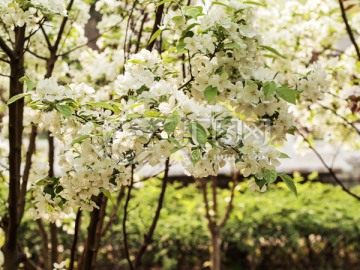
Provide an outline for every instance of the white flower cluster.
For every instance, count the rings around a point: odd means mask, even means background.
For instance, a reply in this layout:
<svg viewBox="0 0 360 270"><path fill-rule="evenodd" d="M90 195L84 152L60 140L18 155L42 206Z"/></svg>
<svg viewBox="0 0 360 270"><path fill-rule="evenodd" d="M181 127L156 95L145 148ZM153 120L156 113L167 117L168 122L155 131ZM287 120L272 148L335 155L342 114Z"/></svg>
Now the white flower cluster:
<svg viewBox="0 0 360 270"><path fill-rule="evenodd" d="M182 15L174 15L167 24L173 24L172 36L181 36L176 44L175 59L185 52L189 54L187 78L179 78L177 65L170 65L155 51L142 50L131 56L124 66L125 72L117 77L110 100L101 100L94 90L83 85L59 86L53 78L39 82L29 105L40 114L34 121L41 125L54 119L59 123L50 130L62 145L60 163L62 177L43 178L34 185L37 216L44 211L50 211L49 218L54 220L59 209L66 212L73 207L91 210L95 205L92 199L101 192L111 192L128 182L130 175L130 168L140 166L146 163L154 166L164 161L176 152L181 152L186 173L196 178L200 178L218 174L220 168L225 165L225 160L233 160L237 168L242 171L244 176L254 175L258 184L262 186L272 183L275 172L281 153L275 149L274 144L284 142L286 133L292 129L293 119L288 110L288 102L294 103L299 92L286 86L276 79L275 73L265 67L256 33L251 24L251 9L244 4L237 10L230 1L228 9L215 3L207 15L200 6L184 7Z"/></svg>
<svg viewBox="0 0 360 270"><path fill-rule="evenodd" d="M31 28L35 26L39 21L38 15L38 11L45 12L50 12L60 14L66 17L66 11L64 1L50 0L40 0L24 1L4 0L0 0L0 20L7 26L11 27L16 26L21 27L27 24L27 26Z"/></svg>

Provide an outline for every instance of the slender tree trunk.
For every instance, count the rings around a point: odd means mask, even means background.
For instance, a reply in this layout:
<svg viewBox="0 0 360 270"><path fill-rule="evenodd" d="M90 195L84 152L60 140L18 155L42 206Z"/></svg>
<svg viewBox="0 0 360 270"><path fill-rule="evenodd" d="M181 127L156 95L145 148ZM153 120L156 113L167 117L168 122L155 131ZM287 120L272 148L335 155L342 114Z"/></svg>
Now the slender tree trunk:
<svg viewBox="0 0 360 270"><path fill-rule="evenodd" d="M94 263L97 252L97 234L96 234L99 224L101 220L101 210L103 202L103 197L104 195L102 193L96 197L94 201L99 208L94 208L92 212L91 211L91 216L90 223L88 227L88 234L84 252L81 260L79 269L84 270L92 270L93 268L93 263Z"/></svg>
<svg viewBox="0 0 360 270"><path fill-rule="evenodd" d="M214 270L220 270L221 268L221 240L219 232L219 230L215 229L211 232L211 244L210 251L211 265L211 269Z"/></svg>
<svg viewBox="0 0 360 270"><path fill-rule="evenodd" d="M19 257L17 246L19 221L18 218L18 201L20 193L20 179L21 157L22 136L23 130L23 120L24 100L20 99L10 105L9 106L9 169L10 183L9 181L8 212L9 218L6 230L6 239L4 248L5 262L4 266L5 270L14 270L18 269ZM18 27L15 28L15 47L13 52L14 57L10 62L10 67L11 71L10 76L10 98L16 95L23 93L23 86L19 81L20 78L24 76L24 59L23 55L25 39L25 26L20 28Z"/></svg>

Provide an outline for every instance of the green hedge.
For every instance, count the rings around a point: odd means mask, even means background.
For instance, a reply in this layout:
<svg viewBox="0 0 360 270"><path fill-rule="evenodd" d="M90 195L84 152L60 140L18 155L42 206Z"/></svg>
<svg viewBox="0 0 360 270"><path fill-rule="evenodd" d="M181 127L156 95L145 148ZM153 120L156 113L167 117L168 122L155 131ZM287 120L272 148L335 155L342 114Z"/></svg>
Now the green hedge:
<svg viewBox="0 0 360 270"><path fill-rule="evenodd" d="M303 269L307 268L326 269L344 268L349 269L357 269L360 265L360 203L345 193L338 187L319 183L310 182L303 184L297 184L299 195L297 199L281 182L264 193L253 193L247 190L246 183L239 185L237 190L232 214L227 224L222 231L222 258L225 269ZM209 256L208 252L209 236L207 230L201 193L194 184L183 188L180 184L172 184L168 188L164 207L154 237L154 241L144 257L144 269L158 266L164 269L200 269L205 267ZM151 221L160 191L160 183L157 179L146 182L145 187L134 190L127 224L131 253L134 253ZM115 232L111 234L111 243L122 243L121 227L117 226ZM229 190L219 190L220 209L225 209L225 201L229 194ZM118 249L122 262L126 268L121 244L110 247ZM103 260L102 269L107 266L111 269L111 262ZM110 241L105 241L103 252L106 253L106 246L111 245Z"/></svg>

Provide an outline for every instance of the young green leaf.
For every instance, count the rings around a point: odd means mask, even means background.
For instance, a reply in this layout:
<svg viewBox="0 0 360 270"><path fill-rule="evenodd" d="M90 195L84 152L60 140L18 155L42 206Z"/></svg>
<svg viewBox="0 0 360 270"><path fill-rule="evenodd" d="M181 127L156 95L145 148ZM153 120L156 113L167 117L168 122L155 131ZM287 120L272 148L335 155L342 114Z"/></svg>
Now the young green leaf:
<svg viewBox="0 0 360 270"><path fill-rule="evenodd" d="M272 183L276 181L278 175L276 171L274 170L266 170L263 175L265 180L269 183Z"/></svg>
<svg viewBox="0 0 360 270"><path fill-rule="evenodd" d="M12 97L7 101L7 105L9 105L26 96L30 95L30 93L20 93L22 94L18 94Z"/></svg>
<svg viewBox="0 0 360 270"><path fill-rule="evenodd" d="M71 107L67 105L62 105L58 104L57 103L56 108L63 116L67 118L71 117L73 111Z"/></svg>
<svg viewBox="0 0 360 270"><path fill-rule="evenodd" d="M192 160L193 165L197 165L196 164L201 158L201 153L199 149L195 149L197 150L192 151L190 156L191 162Z"/></svg>
<svg viewBox="0 0 360 270"><path fill-rule="evenodd" d="M276 89L276 85L275 82L271 81L272 82L265 82L263 85L262 89L264 93L266 98L271 96L275 93Z"/></svg>
<svg viewBox="0 0 360 270"><path fill-rule="evenodd" d="M164 130L169 134L173 132L176 128L177 124L178 125L180 118L178 115L172 115L165 121L164 126Z"/></svg>
<svg viewBox="0 0 360 270"><path fill-rule="evenodd" d="M281 173L283 174L279 174L279 175L284 182L290 190L294 193L297 198L298 194L297 196L297 190L292 178L289 175L285 174Z"/></svg>
<svg viewBox="0 0 360 270"><path fill-rule="evenodd" d="M291 158L285 153L281 152L279 158Z"/></svg>
<svg viewBox="0 0 360 270"><path fill-rule="evenodd" d="M208 86L207 86L204 92L204 95L207 101L210 102L217 96L218 92L218 91L217 87L214 87L210 85Z"/></svg>
<svg viewBox="0 0 360 270"><path fill-rule="evenodd" d="M277 95L286 101L293 104L296 104L296 100L299 93L295 90L290 88L287 86L281 86L283 87L279 87L276 91Z"/></svg>
<svg viewBox="0 0 360 270"><path fill-rule="evenodd" d="M90 102L92 103L87 103L92 106L101 108L113 111L114 113L115 109L114 110L113 106L106 102Z"/></svg>
<svg viewBox="0 0 360 270"><path fill-rule="evenodd" d="M269 46L261 45L260 48L264 50L266 50L280 57L285 59L286 57L280 53L275 49Z"/></svg>
<svg viewBox="0 0 360 270"><path fill-rule="evenodd" d="M193 140L198 143L204 145L207 141L207 133L204 127L198 123L191 123L189 126L189 130Z"/></svg>
<svg viewBox="0 0 360 270"><path fill-rule="evenodd" d="M149 41L149 45L151 43L161 34L162 30L163 29L158 29L152 36Z"/></svg>
<svg viewBox="0 0 360 270"><path fill-rule="evenodd" d="M86 139L90 137L90 135L82 135L74 139L71 143L71 145L74 145L78 143L81 143Z"/></svg>

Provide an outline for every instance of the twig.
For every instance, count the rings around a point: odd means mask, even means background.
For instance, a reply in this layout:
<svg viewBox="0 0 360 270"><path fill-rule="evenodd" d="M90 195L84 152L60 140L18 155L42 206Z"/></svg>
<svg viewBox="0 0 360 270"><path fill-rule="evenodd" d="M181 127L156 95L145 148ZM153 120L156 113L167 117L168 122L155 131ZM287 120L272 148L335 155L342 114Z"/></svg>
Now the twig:
<svg viewBox="0 0 360 270"><path fill-rule="evenodd" d="M37 128L34 124L31 128L31 131L29 141L28 149L26 153L26 157L24 169L22 179L22 183L20 192L19 211L19 220L20 222L22 218L24 213L26 199L27 185L29 177L32 164L32 156L35 151L36 147Z"/></svg>
<svg viewBox="0 0 360 270"><path fill-rule="evenodd" d="M120 203L124 195L125 187L123 184L120 188L115 205L113 208L111 213L109 219L108 223L105 225L103 230L102 231L102 235L103 237L110 228L116 216L118 209L120 205Z"/></svg>
<svg viewBox="0 0 360 270"><path fill-rule="evenodd" d="M0 36L0 47L6 54L10 59L11 60L15 59L15 57L14 53L2 38Z"/></svg>
<svg viewBox="0 0 360 270"><path fill-rule="evenodd" d="M190 79L181 86L180 85L179 90L183 89L185 87L189 84L194 80L194 79L193 75Z"/></svg>
<svg viewBox="0 0 360 270"><path fill-rule="evenodd" d="M126 59L126 55L127 49L126 51L127 37L128 33L130 24L130 21L132 17L133 13L138 2L138 0L135 0L131 9L127 23L125 34L123 50L124 50L124 63L126 63L127 57Z"/></svg>
<svg viewBox="0 0 360 270"><path fill-rule="evenodd" d="M162 187L160 195L158 201L158 203L154 218L148 232L145 236L142 245L138 251L136 255L135 262L135 269L137 269L141 264L141 260L146 250L148 245L151 243L154 232L156 228L157 223L160 217L160 213L163 206L164 199L168 180L169 166L170 162L170 158L167 158L165 165L164 176L162 180Z"/></svg>
<svg viewBox="0 0 360 270"><path fill-rule="evenodd" d="M74 236L71 251L70 259L69 270L73 270L74 269L74 265L76 252L78 238L79 234L80 226L82 211L83 210L79 209L76 216L75 223Z"/></svg>
<svg viewBox="0 0 360 270"><path fill-rule="evenodd" d="M351 41L355 49L357 56L359 62L360 60L360 50L358 45L356 41L352 30L350 26L346 15L346 11L343 2L343 0L339 0L340 10L341 8L341 14L346 27L346 30Z"/></svg>
<svg viewBox="0 0 360 270"><path fill-rule="evenodd" d="M358 135L360 135L360 131L354 124L344 117L338 114L335 110L324 105L318 104L323 108L329 110L333 113L338 117L342 119L344 122L352 127Z"/></svg>
<svg viewBox="0 0 360 270"><path fill-rule="evenodd" d="M323 158L319 152L314 148L306 137L299 131L298 130L299 135L308 143L309 147L319 159L327 170L328 170L330 174L333 178L337 184L339 184L343 191L344 191L351 196L360 201L360 196L359 196L351 191L346 187L344 185L337 176L333 169L329 166L328 166Z"/></svg>
<svg viewBox="0 0 360 270"><path fill-rule="evenodd" d="M49 59L45 57L38 54L34 52L29 49L27 49L28 52L38 58L42 60L46 61Z"/></svg>
<svg viewBox="0 0 360 270"><path fill-rule="evenodd" d="M10 75L0 73L0 76L10 78Z"/></svg>
<svg viewBox="0 0 360 270"><path fill-rule="evenodd" d="M148 13L145 12L144 17L143 15L143 19L141 23L139 32L138 33L136 46L135 51L136 54L139 50L140 46L140 41L142 36L144 25L147 19Z"/></svg>
<svg viewBox="0 0 360 270"><path fill-rule="evenodd" d="M155 17L153 28L151 33L150 38L153 36L156 31L158 31L160 23L161 23L162 16L164 11L164 3L163 3L157 7ZM147 45L146 49L150 51L152 50L154 45L156 41L156 39L154 39Z"/></svg>
<svg viewBox="0 0 360 270"><path fill-rule="evenodd" d="M128 207L131 196L131 192L133 187L134 181L134 165L132 165L131 172L131 178L130 183L128 187L128 191L125 204L124 207L124 214L122 224L123 239L124 243L125 255L130 269L133 270L134 270L134 267L132 263L130 258L129 251L127 235L126 224L128 212Z"/></svg>
<svg viewBox="0 0 360 270"><path fill-rule="evenodd" d="M237 183L238 175L238 171L236 170L233 171L232 184L231 191L230 200L227 206L226 212L222 220L219 225L219 228L221 228L225 225L227 221L230 216L230 214L233 208L233 201L235 194L235 188Z"/></svg>

